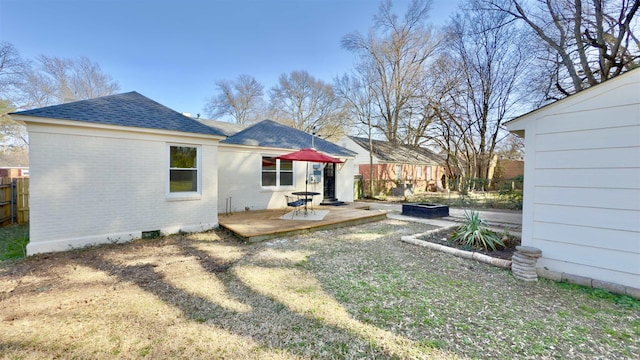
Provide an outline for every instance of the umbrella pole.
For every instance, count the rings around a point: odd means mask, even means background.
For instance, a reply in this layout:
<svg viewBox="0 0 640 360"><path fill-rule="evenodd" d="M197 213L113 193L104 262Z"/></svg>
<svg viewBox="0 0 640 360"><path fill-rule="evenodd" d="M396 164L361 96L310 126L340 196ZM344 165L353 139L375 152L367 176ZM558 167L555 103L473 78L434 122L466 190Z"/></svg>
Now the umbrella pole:
<svg viewBox="0 0 640 360"><path fill-rule="evenodd" d="M309 162L305 160L305 164L304 187L304 192L307 193L309 192ZM310 196L306 194L304 196L304 213L306 216L309 212L309 209L307 208L309 205L309 199L306 197Z"/></svg>
<svg viewBox="0 0 640 360"><path fill-rule="evenodd" d="M305 176L305 192L308 192L308 162L304 162L306 163Z"/></svg>

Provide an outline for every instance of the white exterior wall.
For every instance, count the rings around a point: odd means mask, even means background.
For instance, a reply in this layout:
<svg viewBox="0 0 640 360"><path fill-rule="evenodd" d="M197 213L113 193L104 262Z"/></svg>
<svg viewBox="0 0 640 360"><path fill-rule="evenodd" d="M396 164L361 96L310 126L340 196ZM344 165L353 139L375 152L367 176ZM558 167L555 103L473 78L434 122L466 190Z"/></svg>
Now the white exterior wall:
<svg viewBox="0 0 640 360"><path fill-rule="evenodd" d="M337 144L354 152L357 154L354 159L354 170L356 175L359 174L359 167L356 165L364 164L369 165L370 163L369 152L363 148L347 136L343 136L338 142ZM379 164L379 160L374 154L373 159L373 164Z"/></svg>
<svg viewBox="0 0 640 360"><path fill-rule="evenodd" d="M581 276L640 289L640 71L634 71L522 117L508 125L509 130L525 130L525 167L522 244L543 250L537 266L551 271Z"/></svg>
<svg viewBox="0 0 640 360"><path fill-rule="evenodd" d="M280 156L291 152L294 150L265 148L220 144L218 155L219 175L219 186L218 191L219 197L218 210L221 215L228 211L235 212L248 210L283 209L286 205L284 196L296 191L305 191L305 170L306 162L298 161L293 161L294 173L294 186L274 187L261 187L262 156ZM353 202L353 174L351 168L353 164L352 159L348 159L344 165L337 164L336 187L336 195L341 201ZM308 184L308 191L323 193L323 181L317 184ZM322 201L322 195L313 197L313 201L316 206ZM310 173L312 170L312 164L308 163ZM231 209L227 208L230 197Z"/></svg>
<svg viewBox="0 0 640 360"><path fill-rule="evenodd" d="M354 202L354 174L357 174L358 167L354 164L354 159L346 159L344 163L340 164L335 164L336 168L336 198L341 201L348 202ZM322 192L323 187L319 187L319 192ZM324 184L318 184L321 186Z"/></svg>
<svg viewBox="0 0 640 360"><path fill-rule="evenodd" d="M218 140L179 133L168 134L138 133L115 127L108 129L86 128L28 123L30 142L30 241L27 247L28 254L53 251L60 251L92 244L125 241L141 237L142 232L159 230L164 234L207 230L218 226L217 207L217 152ZM168 144L186 144L201 147L201 195L195 198L179 200L168 197Z"/></svg>

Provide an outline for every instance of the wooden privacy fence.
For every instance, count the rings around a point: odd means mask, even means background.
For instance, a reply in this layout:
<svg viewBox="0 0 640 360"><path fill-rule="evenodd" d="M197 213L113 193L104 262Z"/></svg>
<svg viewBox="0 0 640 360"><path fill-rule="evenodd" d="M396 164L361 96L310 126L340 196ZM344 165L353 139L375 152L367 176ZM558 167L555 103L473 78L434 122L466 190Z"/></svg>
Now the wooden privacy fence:
<svg viewBox="0 0 640 360"><path fill-rule="evenodd" d="M0 226L4 226L16 223L21 224L28 223L29 215L29 178L0 178Z"/></svg>

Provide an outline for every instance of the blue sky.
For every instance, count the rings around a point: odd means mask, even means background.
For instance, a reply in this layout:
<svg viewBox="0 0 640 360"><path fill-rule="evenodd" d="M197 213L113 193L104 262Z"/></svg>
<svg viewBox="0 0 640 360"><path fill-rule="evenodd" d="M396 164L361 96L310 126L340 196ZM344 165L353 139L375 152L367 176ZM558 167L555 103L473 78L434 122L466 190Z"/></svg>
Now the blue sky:
<svg viewBox="0 0 640 360"><path fill-rule="evenodd" d="M231 0L207 1L185 0L0 0L0 40L12 43L23 57L32 59L39 55L76 58L83 55L96 62L120 84L121 92L137 91L179 112L202 113L206 99L215 93L215 81L225 79L232 80L242 73L253 76L268 89L275 85L280 75L296 70L306 70L314 77L330 83L337 76L349 71L353 63L353 55L340 47L342 37L353 30L366 33L379 6L379 0ZM458 0L433 0L430 20L435 25L443 24L456 9ZM396 0L393 5L396 13L403 14L410 0Z"/></svg>

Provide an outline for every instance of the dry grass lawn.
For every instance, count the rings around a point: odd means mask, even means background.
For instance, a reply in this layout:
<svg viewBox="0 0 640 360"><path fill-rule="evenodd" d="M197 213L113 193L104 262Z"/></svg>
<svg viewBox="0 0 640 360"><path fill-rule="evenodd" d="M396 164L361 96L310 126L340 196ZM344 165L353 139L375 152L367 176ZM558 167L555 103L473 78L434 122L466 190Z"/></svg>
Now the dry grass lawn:
<svg viewBox="0 0 640 360"><path fill-rule="evenodd" d="M0 261L0 358L122 358L287 359L316 358L640 358L640 304L631 298L545 281L533 284L517 281L507 271L402 243L399 236L427 231L428 225L389 220L382 222L246 245L222 231L162 238L33 257L23 261Z"/></svg>

